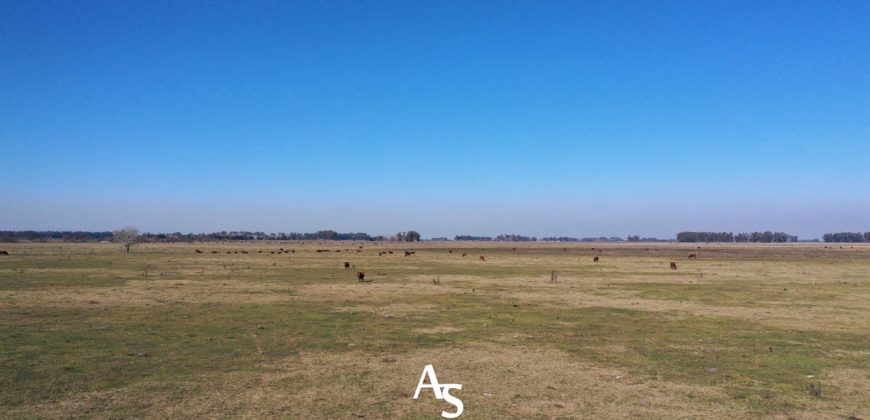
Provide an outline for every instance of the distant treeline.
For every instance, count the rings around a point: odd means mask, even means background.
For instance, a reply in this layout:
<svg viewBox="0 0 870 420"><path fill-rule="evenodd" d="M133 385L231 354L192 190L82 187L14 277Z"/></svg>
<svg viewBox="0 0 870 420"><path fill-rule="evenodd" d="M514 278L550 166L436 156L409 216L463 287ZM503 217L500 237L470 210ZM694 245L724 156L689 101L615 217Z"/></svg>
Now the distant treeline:
<svg viewBox="0 0 870 420"><path fill-rule="evenodd" d="M108 231L104 232L66 231L0 231L0 242L35 241L54 241L77 242L94 242L112 239L113 233Z"/></svg>
<svg viewBox="0 0 870 420"><path fill-rule="evenodd" d="M240 231L205 233L143 233L138 236L137 242L187 242L200 241L204 242L227 241L282 240L325 240L383 241L392 240L411 242L420 240L420 234L414 231L400 232L388 238L382 235L374 236L364 233L341 233L331 230L323 230L312 233L271 233ZM26 241L35 242L44 241L89 242L110 241L113 237L113 232L51 231L0 231L0 242L9 242Z"/></svg>
<svg viewBox="0 0 870 420"><path fill-rule="evenodd" d="M842 232L838 233L827 233L823 235L823 242L844 242L857 243L866 242L870 243L870 232L864 232L863 234L859 232L855 233L847 232Z"/></svg>
<svg viewBox="0 0 870 420"><path fill-rule="evenodd" d="M749 243L775 243L798 242L798 236L789 234L782 232L770 232L772 231L733 234L732 232L695 232L685 231L677 234L677 241L682 242L726 242Z"/></svg>
<svg viewBox="0 0 870 420"><path fill-rule="evenodd" d="M532 237L513 234L501 234L494 238L487 236L458 235L454 237L454 241L488 241L511 242L534 242L538 240L536 237Z"/></svg>
<svg viewBox="0 0 870 420"><path fill-rule="evenodd" d="M511 234L503 234L494 238L486 236L456 235L454 240L459 241L497 241L520 242L534 242L538 241L547 242L634 242L642 241L649 242L663 242L668 241L655 238L642 238L638 236L630 236L626 239L619 237L596 237L580 238L563 236L555 237L544 237L540 238Z"/></svg>
<svg viewBox="0 0 870 420"><path fill-rule="evenodd" d="M415 242L421 240L421 235L415 231L400 232L391 236L378 235L374 236L362 232L350 233L340 233L333 230L322 230L311 233L272 233L241 231L225 231L210 233L143 233L138 236L137 242L195 242L278 240L311 240L330 241L334 240ZM798 242L798 236L785 233L768 231L747 233L717 232L699 232L685 231L677 234L676 240L680 242L768 243ZM77 231L29 231L0 231L0 242L15 242L19 241L36 242L58 241L67 242L95 242L113 240L113 233L108 231L99 232ZM540 238L513 234L502 234L494 238L489 236L455 235L455 241L548 242L666 242L671 240L630 235L626 238L616 237L591 237L581 238L562 236L544 237ZM823 242L835 242L870 243L870 232L841 232L823 234ZM430 240L446 241L448 238L441 237Z"/></svg>
<svg viewBox="0 0 870 420"><path fill-rule="evenodd" d="M486 236L481 236L461 235L456 235L453 240L460 241L492 241L492 237Z"/></svg>
<svg viewBox="0 0 870 420"><path fill-rule="evenodd" d="M656 238L646 238L648 237L641 238L640 236L634 235L626 238L616 237L588 237L580 238L559 236L561 237L547 237L541 238L541 241L554 242L638 242L642 241L647 242L665 242L670 241Z"/></svg>

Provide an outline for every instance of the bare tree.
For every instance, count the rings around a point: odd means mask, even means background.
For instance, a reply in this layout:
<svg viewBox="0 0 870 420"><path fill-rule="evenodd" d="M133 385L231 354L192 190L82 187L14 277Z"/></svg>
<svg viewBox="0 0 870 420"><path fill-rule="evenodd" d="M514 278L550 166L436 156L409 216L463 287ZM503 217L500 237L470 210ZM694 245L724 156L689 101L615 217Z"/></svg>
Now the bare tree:
<svg viewBox="0 0 870 420"><path fill-rule="evenodd" d="M126 253L130 253L130 247L135 244L139 236L139 232L136 228L128 226L122 229L113 232L113 241L124 244Z"/></svg>

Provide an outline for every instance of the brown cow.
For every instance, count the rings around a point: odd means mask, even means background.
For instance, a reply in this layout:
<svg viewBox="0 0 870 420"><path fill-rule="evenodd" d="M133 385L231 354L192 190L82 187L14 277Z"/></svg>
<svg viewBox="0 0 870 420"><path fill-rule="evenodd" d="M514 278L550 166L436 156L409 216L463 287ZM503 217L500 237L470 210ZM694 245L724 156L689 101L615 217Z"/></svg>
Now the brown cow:
<svg viewBox="0 0 870 420"><path fill-rule="evenodd" d="M593 262L599 262L599 256L598 258L597 256L593 258Z"/></svg>
<svg viewBox="0 0 870 420"><path fill-rule="evenodd" d="M351 264L348 262L344 262L344 269L347 270L351 268Z"/></svg>
<svg viewBox="0 0 870 420"><path fill-rule="evenodd" d="M695 259L697 258L697 254L693 253L689 253L691 254L688 254L688 259Z"/></svg>
<svg viewBox="0 0 870 420"><path fill-rule="evenodd" d="M363 272L357 272L356 275L357 277L359 282L365 282L365 273Z"/></svg>
<svg viewBox="0 0 870 420"><path fill-rule="evenodd" d="M675 270L677 270L677 266L676 262L670 262L670 269Z"/></svg>
<svg viewBox="0 0 870 420"><path fill-rule="evenodd" d="M2 250L0 250L0 255L9 255L8 251Z"/></svg>
<svg viewBox="0 0 870 420"><path fill-rule="evenodd" d="M199 249L197 249L194 251L198 254L200 254L203 252Z"/></svg>
<svg viewBox="0 0 870 420"><path fill-rule="evenodd" d="M467 253L462 253L462 257L466 257L467 255Z"/></svg>
<svg viewBox="0 0 870 420"><path fill-rule="evenodd" d="M404 251L404 254L406 257L411 255L415 254L415 251Z"/></svg>
<svg viewBox="0 0 870 420"><path fill-rule="evenodd" d="M479 258L479 259L481 262L485 262L485 256L481 255Z"/></svg>

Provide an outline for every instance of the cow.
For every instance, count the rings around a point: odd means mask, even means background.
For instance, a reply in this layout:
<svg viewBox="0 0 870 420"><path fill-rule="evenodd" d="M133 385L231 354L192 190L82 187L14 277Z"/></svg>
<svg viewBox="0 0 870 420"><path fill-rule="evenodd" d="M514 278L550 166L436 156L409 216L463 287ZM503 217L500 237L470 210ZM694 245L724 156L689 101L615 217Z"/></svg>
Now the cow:
<svg viewBox="0 0 870 420"><path fill-rule="evenodd" d="M0 255L9 255L8 251L2 250L0 250Z"/></svg>
<svg viewBox="0 0 870 420"><path fill-rule="evenodd" d="M675 270L677 270L677 266L676 262L670 262L670 269Z"/></svg>
<svg viewBox="0 0 870 420"><path fill-rule="evenodd" d="M597 256L593 258L593 262L599 262L599 256L598 258Z"/></svg>
<svg viewBox="0 0 870 420"><path fill-rule="evenodd" d="M215 254L219 253L217 252L219 251L213 251L210 253Z"/></svg>
<svg viewBox="0 0 870 420"><path fill-rule="evenodd" d="M407 256L405 257L415 254L415 251L404 251L404 256Z"/></svg>
<svg viewBox="0 0 870 420"><path fill-rule="evenodd" d="M351 268L351 264L348 262L344 262L344 269L347 270Z"/></svg>
<svg viewBox="0 0 870 420"><path fill-rule="evenodd" d="M197 249L194 251L198 254L200 254L203 252L199 249Z"/></svg>
<svg viewBox="0 0 870 420"><path fill-rule="evenodd" d="M452 254L454 252L452 250L448 250L448 253Z"/></svg>
<svg viewBox="0 0 870 420"><path fill-rule="evenodd" d="M462 253L462 257L466 257L467 255L467 253Z"/></svg>
<svg viewBox="0 0 870 420"><path fill-rule="evenodd" d="M365 273L363 272L357 272L356 275L359 282L365 282Z"/></svg>
<svg viewBox="0 0 870 420"><path fill-rule="evenodd" d="M481 262L485 262L485 256L481 255L479 258L479 259Z"/></svg>
<svg viewBox="0 0 870 420"><path fill-rule="evenodd" d="M691 254L688 254L688 259L697 259L697 254L693 253L689 253Z"/></svg>

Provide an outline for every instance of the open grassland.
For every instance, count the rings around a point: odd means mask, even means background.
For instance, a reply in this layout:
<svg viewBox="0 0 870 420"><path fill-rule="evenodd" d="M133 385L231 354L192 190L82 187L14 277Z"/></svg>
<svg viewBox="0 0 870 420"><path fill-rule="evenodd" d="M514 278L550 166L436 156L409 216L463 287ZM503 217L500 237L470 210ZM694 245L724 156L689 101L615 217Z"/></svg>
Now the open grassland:
<svg viewBox="0 0 870 420"><path fill-rule="evenodd" d="M128 256L115 244L1 244L12 255L0 257L0 417L148 417L435 418L452 407L425 391L418 401L411 398L424 365L433 364L442 383L462 383L463 418L773 417L870 419L870 246L846 245L585 244L377 243L286 243L137 245ZM371 283L358 284L354 272L363 270ZM417 252L405 258L403 249ZM355 266L345 271L344 260Z"/></svg>

